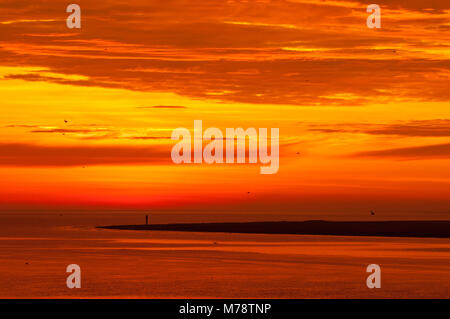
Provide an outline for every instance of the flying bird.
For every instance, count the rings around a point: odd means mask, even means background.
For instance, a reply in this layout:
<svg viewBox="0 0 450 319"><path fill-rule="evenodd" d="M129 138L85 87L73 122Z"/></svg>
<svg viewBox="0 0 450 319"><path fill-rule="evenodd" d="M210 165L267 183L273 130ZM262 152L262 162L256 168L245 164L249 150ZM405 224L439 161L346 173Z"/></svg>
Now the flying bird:
<svg viewBox="0 0 450 319"><path fill-rule="evenodd" d="M66 120L63 121L66 123L68 123L68 121Z"/></svg>
<svg viewBox="0 0 450 319"><path fill-rule="evenodd" d="M373 217L375 214L375 212L374 211L370 211L370 213Z"/></svg>

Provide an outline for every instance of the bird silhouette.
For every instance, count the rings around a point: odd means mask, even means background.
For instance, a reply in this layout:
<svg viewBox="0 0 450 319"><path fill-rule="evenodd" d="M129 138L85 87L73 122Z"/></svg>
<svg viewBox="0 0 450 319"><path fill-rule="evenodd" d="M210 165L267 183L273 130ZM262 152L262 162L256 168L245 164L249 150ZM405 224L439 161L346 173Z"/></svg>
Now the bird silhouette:
<svg viewBox="0 0 450 319"><path fill-rule="evenodd" d="M375 214L375 212L374 211L370 211L370 213L373 217Z"/></svg>
<svg viewBox="0 0 450 319"><path fill-rule="evenodd" d="M63 121L66 123L68 123L68 121L66 120Z"/></svg>

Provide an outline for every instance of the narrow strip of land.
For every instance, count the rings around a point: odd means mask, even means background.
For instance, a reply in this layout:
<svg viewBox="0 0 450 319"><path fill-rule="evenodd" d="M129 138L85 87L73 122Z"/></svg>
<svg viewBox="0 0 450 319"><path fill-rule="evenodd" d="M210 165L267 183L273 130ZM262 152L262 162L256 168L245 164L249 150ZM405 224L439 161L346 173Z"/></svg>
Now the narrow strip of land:
<svg viewBox="0 0 450 319"><path fill-rule="evenodd" d="M450 221L372 221L368 222L362 221L318 221L281 221L221 223L196 223L174 224L132 225L99 226L98 228L124 230L170 231L199 232L251 233L256 234L288 234L311 235L361 236L405 237L450 238Z"/></svg>

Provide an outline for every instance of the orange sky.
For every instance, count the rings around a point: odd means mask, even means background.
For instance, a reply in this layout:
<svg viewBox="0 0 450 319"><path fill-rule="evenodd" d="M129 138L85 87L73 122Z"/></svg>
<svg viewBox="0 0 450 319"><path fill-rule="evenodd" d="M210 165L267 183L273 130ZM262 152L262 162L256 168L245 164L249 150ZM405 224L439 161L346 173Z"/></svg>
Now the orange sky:
<svg viewBox="0 0 450 319"><path fill-rule="evenodd" d="M250 1L180 1L76 1L82 12L82 29L66 28L66 3L62 1L16 1L0 2L0 177L0 210L53 208L64 209L88 208L324 212L356 212L374 209L389 212L404 212L406 216L439 216L448 219L450 199L450 1L386 0L378 2L382 9L382 29L368 29L366 7L374 1L332 0ZM280 169L276 175L259 175L259 165L174 165L170 158L172 130L178 127L193 129L193 120L203 120L203 127L280 128Z"/></svg>

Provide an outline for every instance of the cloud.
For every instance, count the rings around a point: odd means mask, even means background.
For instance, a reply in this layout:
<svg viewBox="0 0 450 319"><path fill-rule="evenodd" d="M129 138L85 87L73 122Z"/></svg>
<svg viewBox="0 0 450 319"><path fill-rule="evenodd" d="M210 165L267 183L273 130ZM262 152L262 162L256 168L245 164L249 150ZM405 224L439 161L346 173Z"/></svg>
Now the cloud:
<svg viewBox="0 0 450 319"><path fill-rule="evenodd" d="M73 138L84 140L90 140L113 139L119 137L119 133L109 128L102 127L98 127L95 125L70 125L67 128L53 127L38 126L34 129L29 132L34 133L43 134L41 133L50 134L58 134L67 135Z"/></svg>
<svg viewBox="0 0 450 319"><path fill-rule="evenodd" d="M19 143L0 143L0 166L25 167L66 167L90 165L156 165L173 164L171 156L171 152L174 142L165 144L139 146L133 145L122 145L110 146L106 145L90 146L55 146L31 144ZM153 140L172 139L169 137L135 136L122 139L136 139ZM280 153L284 153L289 145L280 144ZM245 157L248 164L249 148L248 142L245 147L246 151ZM190 156L194 157L194 148L192 147ZM272 147L269 142L268 148ZM205 141L204 145L209 142ZM235 151L235 159L237 155Z"/></svg>
<svg viewBox="0 0 450 319"><path fill-rule="evenodd" d="M156 105L154 106L141 106L137 108L152 108L165 109L163 108L172 109L183 109L188 108L184 106L172 105Z"/></svg>
<svg viewBox="0 0 450 319"><path fill-rule="evenodd" d="M396 148L384 150L367 151L363 152L356 153L351 155L351 157L357 157L380 158L392 158L406 160L415 160L438 159L446 159L450 158L450 143L442 144L422 146L411 147L401 148Z"/></svg>
<svg viewBox="0 0 450 319"><path fill-rule="evenodd" d="M135 131L137 130L117 130L107 127L101 127L95 124L74 125L68 124L65 128L58 127L39 125L15 124L3 126L6 128L31 128L30 133L45 134L61 134L66 135L69 137L84 140L103 140L101 139L119 140L170 140L171 136L158 136L146 135Z"/></svg>
<svg viewBox="0 0 450 319"><path fill-rule="evenodd" d="M32 133L88 133L97 132L99 131L87 129L65 129L55 128L51 128L49 129L38 129L30 131Z"/></svg>
<svg viewBox="0 0 450 319"><path fill-rule="evenodd" d="M379 3L381 7L392 9L405 9L424 12L435 13L441 13L446 10L450 10L450 5L449 1L443 0L429 0L425 1L421 0L385 0ZM373 0L349 0L351 1L362 3L366 6L375 2ZM348 0L336 0L338 1L347 2Z"/></svg>
<svg viewBox="0 0 450 319"><path fill-rule="evenodd" d="M36 125L20 124L10 124L12 125L7 125L3 127L5 128L36 128L40 126Z"/></svg>
<svg viewBox="0 0 450 319"><path fill-rule="evenodd" d="M170 151L170 147L166 145L128 146L52 146L29 144L12 144L0 143L0 166L35 167L65 167L87 165L149 165L171 163Z"/></svg>
<svg viewBox="0 0 450 319"><path fill-rule="evenodd" d="M446 34L437 26L446 24L448 16L441 11L448 8L449 1L387 0L382 4L383 10L403 8L399 11L387 11L389 18L383 21L383 29L378 33L365 27L367 1L330 1L308 0L284 1L189 1L175 0L163 4L158 1L140 1L130 6L119 0L78 3L87 15L82 15L85 27L69 36L64 20L67 15L56 0L33 3L29 1L5 2L0 21L56 19L51 28L47 22L0 24L2 43L0 47L0 59L3 65L47 67L54 74L77 75L81 78L64 78L43 73L9 74L4 78L54 82L72 85L114 87L144 91L171 92L190 97L260 104L327 105L356 105L397 100L450 101L450 92L447 88L450 65ZM412 13L405 9L421 11Z"/></svg>
<svg viewBox="0 0 450 319"><path fill-rule="evenodd" d="M399 123L386 124L356 123L346 123L329 125L325 124L305 124L310 127L307 129L310 131L326 133L361 133L373 135L390 135L416 137L446 137L450 136L450 119L436 119L432 120L418 120Z"/></svg>

